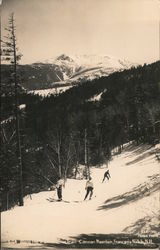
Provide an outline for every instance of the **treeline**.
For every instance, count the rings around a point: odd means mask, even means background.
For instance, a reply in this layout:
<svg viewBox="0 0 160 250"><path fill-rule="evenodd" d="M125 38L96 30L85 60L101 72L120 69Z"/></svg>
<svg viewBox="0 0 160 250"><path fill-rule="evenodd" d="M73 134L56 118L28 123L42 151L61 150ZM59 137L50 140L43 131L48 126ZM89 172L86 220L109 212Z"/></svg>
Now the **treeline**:
<svg viewBox="0 0 160 250"><path fill-rule="evenodd" d="M157 140L159 140L160 132L160 62L154 64L141 66L120 72L115 73L109 76L76 86L63 93L58 96L52 96L45 98L38 102L27 105L26 110L25 122L26 130L29 131L28 138L34 138L34 144L41 148L39 153L43 157L44 163L40 165L52 182L57 175L70 176L76 173L79 164L98 165L110 160L111 154L111 150L115 147L119 147L119 151L123 146L123 144L134 139L138 143L153 143ZM101 93L102 93L100 101L91 101L90 98Z"/></svg>
<svg viewBox="0 0 160 250"><path fill-rule="evenodd" d="M120 72L115 73L109 76L79 85L72 88L58 96L53 96L43 99L38 105L32 106L28 106L28 113L31 119L35 117L34 121L37 133L44 134L48 130L52 123L56 124L58 119L60 123L65 121L66 125L69 124L69 129L70 127L73 134L85 129L91 132L92 130L96 131L96 128L101 129L101 135L106 137L105 141L109 143L112 147L123 144L125 142L131 140L136 140L137 142L144 142L153 143L155 139L159 138L160 106L160 100L159 96L160 92L160 63L158 62L153 64L141 66ZM102 93L100 100L94 102L89 99L98 94ZM88 136L92 138L97 136ZM34 115L35 111L38 116ZM36 119L40 119L41 123Z"/></svg>
<svg viewBox="0 0 160 250"><path fill-rule="evenodd" d="M59 82L59 78L63 79L63 75L60 69L53 64L34 63L34 64L19 65L18 67L19 75L21 75L22 81L21 86L27 90L32 90L49 88L53 86L53 82ZM6 83L11 79L9 78L11 69L11 65L3 64L1 66L1 75L3 82L4 83Z"/></svg>
<svg viewBox="0 0 160 250"><path fill-rule="evenodd" d="M20 111L20 119L23 167L23 176L24 194L35 192L43 189L47 189L60 176L67 177L74 176L78 173L80 164L86 164L88 168L92 165L100 165L110 160L111 156L111 150L115 147L122 148L124 143L134 140L138 143L154 143L160 139L160 62L157 62L150 65L141 66L120 72L113 73L112 75L84 83L73 87L67 91L59 95L42 98L32 95L23 94L23 99L21 95L21 103L26 104L26 108ZM4 159L3 178L1 185L1 190L6 193L8 190L16 188L17 182L16 177L16 163L14 163L14 140L8 143L8 147L4 153ZM14 118L5 123L3 131L7 135L13 132ZM91 98L101 93L101 97L99 101L92 101ZM11 97L6 103L11 103ZM3 110L5 114L5 105Z"/></svg>

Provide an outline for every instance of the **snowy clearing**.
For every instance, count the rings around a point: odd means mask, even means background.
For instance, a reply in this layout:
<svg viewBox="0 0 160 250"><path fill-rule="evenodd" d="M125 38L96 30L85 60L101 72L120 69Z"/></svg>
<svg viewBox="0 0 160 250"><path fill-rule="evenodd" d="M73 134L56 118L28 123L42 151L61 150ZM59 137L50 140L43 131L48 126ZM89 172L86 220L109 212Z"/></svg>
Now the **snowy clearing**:
<svg viewBox="0 0 160 250"><path fill-rule="evenodd" d="M158 190L159 172L159 163L156 158L155 153L155 148L146 145L137 147L132 145L127 144L124 149L121 155L115 156L109 165L111 179L102 183L103 175L106 169L105 165L100 168L91 167L91 174L94 185L94 192L92 200L88 201L83 201L85 194L85 186L86 180L82 180L68 179L63 193L63 200L69 202L51 202L47 199L53 198L57 198L55 191L49 191L32 194L32 199L28 196L24 199L25 204L24 207L16 207L8 211L2 212L2 241L17 240L29 240L45 242L59 242L60 239L67 239L72 236L77 236L81 234L99 234L120 233L124 232L145 235L149 234L157 237L159 223L158 219L159 211L159 194Z"/></svg>
<svg viewBox="0 0 160 250"><path fill-rule="evenodd" d="M66 86L62 87L52 88L36 90L29 91L29 93L42 96L42 97L46 97L47 96L61 94L61 93L66 91L67 90L73 86Z"/></svg>

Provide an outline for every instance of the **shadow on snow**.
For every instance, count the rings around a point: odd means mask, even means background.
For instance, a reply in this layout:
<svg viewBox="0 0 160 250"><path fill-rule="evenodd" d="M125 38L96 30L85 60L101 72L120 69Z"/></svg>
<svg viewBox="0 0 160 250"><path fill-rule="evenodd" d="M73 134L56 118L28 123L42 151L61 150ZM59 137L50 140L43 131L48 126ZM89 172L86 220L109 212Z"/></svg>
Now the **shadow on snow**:
<svg viewBox="0 0 160 250"><path fill-rule="evenodd" d="M155 175L147 177L149 178L149 182L141 184L136 187L130 191L125 193L121 195L116 196L105 201L103 205L99 206L97 210L106 210L116 208L120 206L130 204L128 203L134 202L144 197L148 196L152 193L159 190L159 174L157 174Z"/></svg>

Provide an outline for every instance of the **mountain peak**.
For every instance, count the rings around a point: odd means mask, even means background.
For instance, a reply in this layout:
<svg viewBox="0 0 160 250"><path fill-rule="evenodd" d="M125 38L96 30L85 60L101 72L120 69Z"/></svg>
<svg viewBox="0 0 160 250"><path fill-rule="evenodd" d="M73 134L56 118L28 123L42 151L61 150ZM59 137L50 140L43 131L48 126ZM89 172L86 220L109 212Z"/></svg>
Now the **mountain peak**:
<svg viewBox="0 0 160 250"><path fill-rule="evenodd" d="M73 62L73 59L65 54L62 54L55 59L57 60L63 60L71 62Z"/></svg>
<svg viewBox="0 0 160 250"><path fill-rule="evenodd" d="M56 82L54 79L53 83L55 83L59 82L59 84L63 84L64 85L69 83L71 83L69 84L82 82L105 76L107 76L113 72L131 68L132 66L136 66L136 65L125 60L119 59L109 55L98 55L94 54L86 55L80 55L74 54L76 55L68 55L64 53L56 57L53 57L47 60L45 60L45 63L52 64L52 69L54 72L56 76Z"/></svg>

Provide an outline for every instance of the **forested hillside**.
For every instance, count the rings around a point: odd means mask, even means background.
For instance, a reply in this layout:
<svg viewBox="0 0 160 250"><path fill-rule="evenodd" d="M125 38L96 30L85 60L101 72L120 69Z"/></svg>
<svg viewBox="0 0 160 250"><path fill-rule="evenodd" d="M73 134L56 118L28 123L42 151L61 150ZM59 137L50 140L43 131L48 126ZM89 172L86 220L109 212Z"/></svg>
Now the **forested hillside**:
<svg viewBox="0 0 160 250"><path fill-rule="evenodd" d="M59 81L58 75L60 77L62 77L62 73L61 72L57 70L56 72L55 67L56 66L49 64L35 64L37 63L29 65L19 65L18 67L18 71L21 76L22 83L21 83L24 88L28 90L38 89L42 89L47 88L51 86L53 82L55 82ZM3 82L6 83L9 81L9 76L8 78L11 68L11 66L9 65L5 65L5 64L1 66L1 70L2 78Z"/></svg>
<svg viewBox="0 0 160 250"><path fill-rule="evenodd" d="M26 104L25 108L19 110L20 116L21 139L22 143L23 169L23 176L24 194L47 189L53 183L54 183L59 175L64 177L75 176L80 164L86 163L89 169L89 165L99 165L110 160L111 155L111 151L114 147L118 147L120 152L124 143L134 140L138 143L147 143L154 144L160 137L160 61L153 64L141 66L120 72L114 73L109 76L95 80L86 82L74 87L59 95L43 98L36 96L23 93L20 97L20 104ZM6 193L12 196L12 201L8 206L12 206L16 201L18 194L18 173L15 155L14 120L14 107L12 104L13 99L11 95L5 94L2 99L2 117L1 124L3 124L2 137L4 144L1 156L1 174L3 177L1 184L1 191L4 195L4 210L6 207ZM92 97L101 93L101 98L97 101L91 101Z"/></svg>
<svg viewBox="0 0 160 250"><path fill-rule="evenodd" d="M88 80L99 78L103 76L107 76L112 73L117 71L121 71L129 68L134 64L127 61L105 55L103 56L94 55L68 56L63 54L59 56L42 62L23 65L18 65L17 69L19 73L22 77L22 81L21 83L23 87L27 90L31 90L52 88L58 86L56 85L62 86L66 86L70 85L79 84L80 82L84 82ZM9 73L11 69L11 65L3 64L1 67L2 80L6 83L9 79Z"/></svg>

